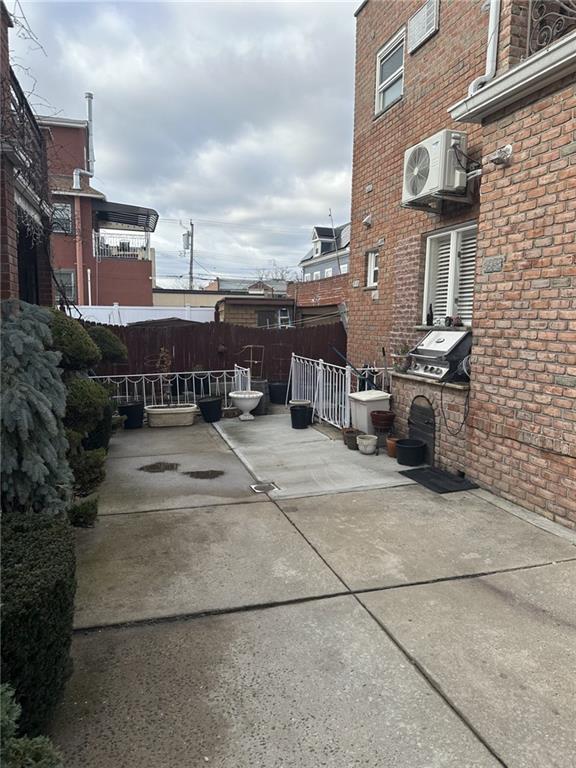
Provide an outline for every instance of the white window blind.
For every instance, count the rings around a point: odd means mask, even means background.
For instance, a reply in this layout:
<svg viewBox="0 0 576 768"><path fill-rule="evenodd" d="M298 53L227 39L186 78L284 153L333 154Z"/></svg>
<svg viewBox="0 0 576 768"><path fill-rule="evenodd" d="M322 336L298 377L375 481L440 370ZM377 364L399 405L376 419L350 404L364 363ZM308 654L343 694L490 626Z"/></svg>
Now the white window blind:
<svg viewBox="0 0 576 768"><path fill-rule="evenodd" d="M435 322L444 321L445 317L459 315L464 325L470 325L472 321L477 241L477 232L475 227L469 227L428 237L423 316L424 323L430 306L432 305Z"/></svg>
<svg viewBox="0 0 576 768"><path fill-rule="evenodd" d="M439 238L436 243L433 268L435 273L432 286L433 294L432 302L434 317L444 319L447 314L451 314L448 308L450 280L450 260L451 238L449 234L447 237Z"/></svg>
<svg viewBox="0 0 576 768"><path fill-rule="evenodd" d="M461 318L464 324L470 325L472 318L473 300L475 277L475 273L477 242L477 234L475 230L469 230L461 234L458 252L458 278L457 293L455 299L457 313Z"/></svg>

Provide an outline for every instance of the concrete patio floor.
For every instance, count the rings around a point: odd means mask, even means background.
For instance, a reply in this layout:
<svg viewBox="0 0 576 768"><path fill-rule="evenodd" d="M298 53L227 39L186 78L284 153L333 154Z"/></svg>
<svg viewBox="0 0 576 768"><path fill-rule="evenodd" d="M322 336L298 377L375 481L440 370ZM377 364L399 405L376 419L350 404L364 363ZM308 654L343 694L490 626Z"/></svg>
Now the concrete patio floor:
<svg viewBox="0 0 576 768"><path fill-rule="evenodd" d="M268 493L271 499L281 499L319 495L330 493L408 485L414 482L399 474L400 466L383 452L378 455L366 456L346 448L341 440L332 440L317 429L295 430L291 428L290 416L284 412L257 419L253 422L242 422L238 420L223 420L215 425L220 434L259 482L274 482L278 489Z"/></svg>
<svg viewBox="0 0 576 768"><path fill-rule="evenodd" d="M329 478L299 474L290 489L309 488L299 497L275 499L249 491L252 475L212 426L201 424L188 428L125 432L116 437L111 448L100 516L95 529L78 531L78 585L73 674L52 727L68 768L140 768L212 765L221 768L345 768L356 765L390 768L544 767L573 768L576 652L573 596L576 591L576 537L518 509L509 514L490 494L470 492L439 496L414 484L312 496ZM357 473L358 455L312 430L284 435L287 463L309 446L321 457L331 444L349 461L348 473ZM257 437L224 424L232 446ZM179 468L149 474L138 467L155 462L178 463ZM388 476L397 470L379 457L360 457ZM191 478L181 472L224 471L217 478ZM273 416L245 426L272 432Z"/></svg>

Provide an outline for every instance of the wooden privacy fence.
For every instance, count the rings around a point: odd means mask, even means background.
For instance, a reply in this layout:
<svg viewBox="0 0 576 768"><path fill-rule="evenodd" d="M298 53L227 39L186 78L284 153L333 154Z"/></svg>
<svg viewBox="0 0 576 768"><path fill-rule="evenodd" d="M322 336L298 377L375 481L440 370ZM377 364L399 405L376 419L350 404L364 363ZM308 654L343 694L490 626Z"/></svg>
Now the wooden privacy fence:
<svg viewBox="0 0 576 768"><path fill-rule="evenodd" d="M328 363L338 363L342 360L333 352L333 348L346 355L346 332L341 323L308 327L267 330L221 323L203 323L194 325L126 326L107 326L127 345L129 356L128 364L101 364L96 371L100 375L153 373L159 371L158 360L162 347L171 355L171 371L216 370L233 369L235 365L251 368L253 377L279 381L288 380L292 353L309 358L321 358Z"/></svg>

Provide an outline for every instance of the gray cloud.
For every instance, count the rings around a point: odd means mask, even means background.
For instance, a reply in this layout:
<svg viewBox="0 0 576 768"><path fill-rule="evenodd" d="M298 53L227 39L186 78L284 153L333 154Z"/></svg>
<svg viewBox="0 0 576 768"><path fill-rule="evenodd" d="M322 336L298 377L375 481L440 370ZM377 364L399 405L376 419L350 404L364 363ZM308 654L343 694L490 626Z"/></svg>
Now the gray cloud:
<svg viewBox="0 0 576 768"><path fill-rule="evenodd" d="M195 219L197 259L210 271L226 274L253 274L273 260L283 265L295 265L308 248L311 227L317 223L328 224L328 207L332 208L338 224L349 217L353 95L354 6L358 3L342 2L296 3L91 3L25 2L23 6L31 26L46 50L47 58L24 41L12 39L14 53L30 66L38 81L37 90L57 112L70 117L83 117L83 91L94 91L96 171L95 185L113 199L156 207L164 219ZM159 274L180 274L188 268L180 252L182 228L176 223L161 222L156 239ZM227 222L218 226L205 220Z"/></svg>

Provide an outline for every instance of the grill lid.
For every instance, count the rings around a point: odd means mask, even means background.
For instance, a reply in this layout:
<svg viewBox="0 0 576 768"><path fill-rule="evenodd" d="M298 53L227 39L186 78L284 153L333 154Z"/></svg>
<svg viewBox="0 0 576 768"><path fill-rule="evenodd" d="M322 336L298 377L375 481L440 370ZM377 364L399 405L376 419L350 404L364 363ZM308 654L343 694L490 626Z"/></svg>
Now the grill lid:
<svg viewBox="0 0 576 768"><path fill-rule="evenodd" d="M470 332L467 330L440 329L429 332L418 344L412 352L414 354L440 356L444 356L451 352Z"/></svg>

